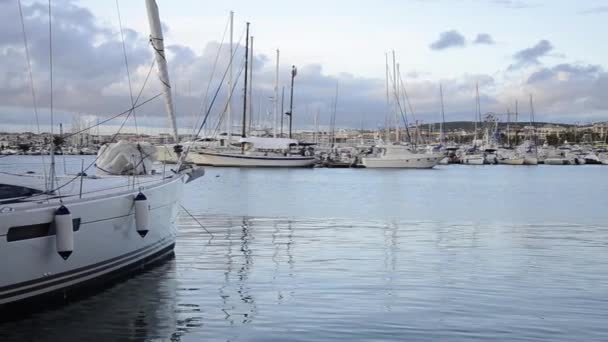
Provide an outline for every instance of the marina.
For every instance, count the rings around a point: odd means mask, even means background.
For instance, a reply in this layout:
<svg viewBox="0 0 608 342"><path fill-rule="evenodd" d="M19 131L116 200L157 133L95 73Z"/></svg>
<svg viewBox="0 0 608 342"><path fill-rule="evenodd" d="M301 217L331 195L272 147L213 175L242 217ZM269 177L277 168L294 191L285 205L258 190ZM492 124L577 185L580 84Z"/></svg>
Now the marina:
<svg viewBox="0 0 608 342"><path fill-rule="evenodd" d="M550 336L551 340L566 341L574 339L603 340L607 333L602 324L606 319L603 264L608 214L603 209L608 183L603 166L559 167L544 165L533 167L439 165L432 170L288 169L208 168L207 175L184 189L184 206L208 231L183 211L179 216L174 259L89 298L58 309L42 312L20 321L1 324L0 337L3 341L34 340L57 340L68 328L73 339L204 340L331 340L344 338L396 340L477 339L536 340ZM28 171L27 162L36 157L19 156L21 167L12 166L12 172ZM79 170L81 156L66 156L68 168ZM40 329L27 329L34 321Z"/></svg>
<svg viewBox="0 0 608 342"><path fill-rule="evenodd" d="M608 104L603 94L608 74L598 60L605 58L595 45L584 45L605 9L583 3L532 5L507 1L476 2L466 9L446 3L424 2L337 5L333 3L252 4L235 0L227 10L222 3L152 0L103 2L98 0L0 0L0 203L0 341L438 341L608 341L608 272L608 213L605 196L608 191ZM504 31L503 18L522 24ZM557 35L544 28L559 26L568 34ZM435 31L447 22L454 29ZM481 17L490 21L475 29Z"/></svg>

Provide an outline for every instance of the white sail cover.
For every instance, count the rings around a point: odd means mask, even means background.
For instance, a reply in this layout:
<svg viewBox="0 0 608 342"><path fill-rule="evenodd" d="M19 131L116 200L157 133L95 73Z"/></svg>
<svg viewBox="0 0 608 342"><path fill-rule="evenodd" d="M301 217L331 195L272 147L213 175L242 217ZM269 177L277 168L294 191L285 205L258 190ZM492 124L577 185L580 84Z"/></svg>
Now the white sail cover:
<svg viewBox="0 0 608 342"><path fill-rule="evenodd" d="M152 169L152 165L155 160L156 148L148 143L135 143L124 141L120 141L116 143L103 145L98 152L98 159L96 163L97 171L97 175L140 175L149 174Z"/></svg>
<svg viewBox="0 0 608 342"><path fill-rule="evenodd" d="M290 146L295 146L299 144L297 140L293 139L281 138L273 138L251 137L246 137L239 140L240 143L247 143L252 145L254 149L258 149L273 150L280 149L284 150L290 148Z"/></svg>
<svg viewBox="0 0 608 342"><path fill-rule="evenodd" d="M158 7L155 0L146 0L146 5L150 30L150 42L153 48L154 52L159 80L161 81L164 94L166 108L172 127L175 143L179 143L178 134L171 89L166 57L165 56L163 35L159 15Z"/></svg>

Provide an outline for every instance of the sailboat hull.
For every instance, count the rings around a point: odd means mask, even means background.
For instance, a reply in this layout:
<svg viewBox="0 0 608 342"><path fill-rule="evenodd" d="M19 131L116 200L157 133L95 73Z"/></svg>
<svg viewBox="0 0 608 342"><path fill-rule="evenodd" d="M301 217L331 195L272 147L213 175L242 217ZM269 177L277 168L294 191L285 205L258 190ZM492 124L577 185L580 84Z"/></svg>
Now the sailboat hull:
<svg viewBox="0 0 608 342"><path fill-rule="evenodd" d="M507 165L524 165L525 161L525 159L523 158L508 158L504 159L498 159L498 164Z"/></svg>
<svg viewBox="0 0 608 342"><path fill-rule="evenodd" d="M198 165L225 167L278 167L276 168L286 167L290 168L297 167L313 167L316 161L314 157L302 156L283 156L274 154L266 156L262 155L252 155L233 153L223 153L200 152L190 154L190 159Z"/></svg>
<svg viewBox="0 0 608 342"><path fill-rule="evenodd" d="M538 158L529 156L525 156L527 157L524 157L524 165L538 165L539 161L538 162Z"/></svg>
<svg viewBox="0 0 608 342"><path fill-rule="evenodd" d="M466 155L461 159L462 163L462 164L471 165L484 165L485 161L485 159L483 155Z"/></svg>
<svg viewBox="0 0 608 342"><path fill-rule="evenodd" d="M362 158L363 165L367 168L400 168L423 169L429 169L435 167L445 156L417 156L415 157L398 157L392 158L372 157Z"/></svg>
<svg viewBox="0 0 608 342"><path fill-rule="evenodd" d="M146 266L172 256L176 235L175 221L178 213L178 202L183 186L182 177L177 177L141 189L147 198L149 207L149 231L143 236L137 232L135 219L134 198L140 190L98 196L87 199L64 200L63 205L69 209L74 219L74 248L72 253L65 261L56 251L56 238L52 226L55 210L61 205L56 202L38 206L20 207L16 205L13 211L0 213L0 259L4 260L0 265L0 307L2 313L31 307L22 304L37 303L46 304L69 301L88 289L106 287L115 277L128 275ZM14 308L9 310L4 307Z"/></svg>

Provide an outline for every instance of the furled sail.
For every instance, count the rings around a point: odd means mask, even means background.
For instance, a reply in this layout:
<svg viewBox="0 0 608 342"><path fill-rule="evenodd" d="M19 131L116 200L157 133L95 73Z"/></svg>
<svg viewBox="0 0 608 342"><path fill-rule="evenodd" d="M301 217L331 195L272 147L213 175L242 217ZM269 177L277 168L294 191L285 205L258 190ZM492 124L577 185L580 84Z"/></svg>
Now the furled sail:
<svg viewBox="0 0 608 342"><path fill-rule="evenodd" d="M167 114L168 114L172 127L175 143L179 143L176 119L173 103L171 88L168 71L167 62L165 55L163 36L159 15L158 7L155 0L146 0L146 5L150 30L150 42L153 48L155 56L158 76L162 84L164 95Z"/></svg>

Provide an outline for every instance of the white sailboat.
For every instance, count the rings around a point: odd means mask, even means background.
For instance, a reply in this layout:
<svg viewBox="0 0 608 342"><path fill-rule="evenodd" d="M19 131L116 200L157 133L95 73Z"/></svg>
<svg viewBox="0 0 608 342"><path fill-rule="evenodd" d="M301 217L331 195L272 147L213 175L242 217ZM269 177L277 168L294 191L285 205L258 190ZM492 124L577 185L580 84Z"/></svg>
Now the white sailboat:
<svg viewBox="0 0 608 342"><path fill-rule="evenodd" d="M190 155L190 160L197 165L202 165L222 167L311 167L317 162L312 151L300 145L296 139L276 138L276 126L274 132L275 137L247 137L247 91L244 91L242 126L242 134L239 140L240 148L202 149L194 151ZM249 23L247 23L245 52L244 89L248 90L249 72ZM293 93L293 80L296 75L295 66L292 70L292 95ZM278 64L279 60L277 55L277 73L276 80L278 83ZM275 97L278 90L278 84L275 84ZM290 113L290 136L291 132L291 111Z"/></svg>
<svg viewBox="0 0 608 342"><path fill-rule="evenodd" d="M97 160L97 175L54 176L52 167L50 177L0 174L0 275L0 312L10 314L24 310L36 309L45 304L69 301L81 292L107 286L117 277L125 276L172 255L176 236L175 222L183 185L202 174L194 169L155 173L151 170L154 148L149 145L120 142L105 147L99 152ZM146 4L151 32L150 40L155 53L159 77L163 85L167 110L173 126L173 134L177 134L171 96L171 91L164 52L163 39L157 6L154 0L146 0Z"/></svg>

